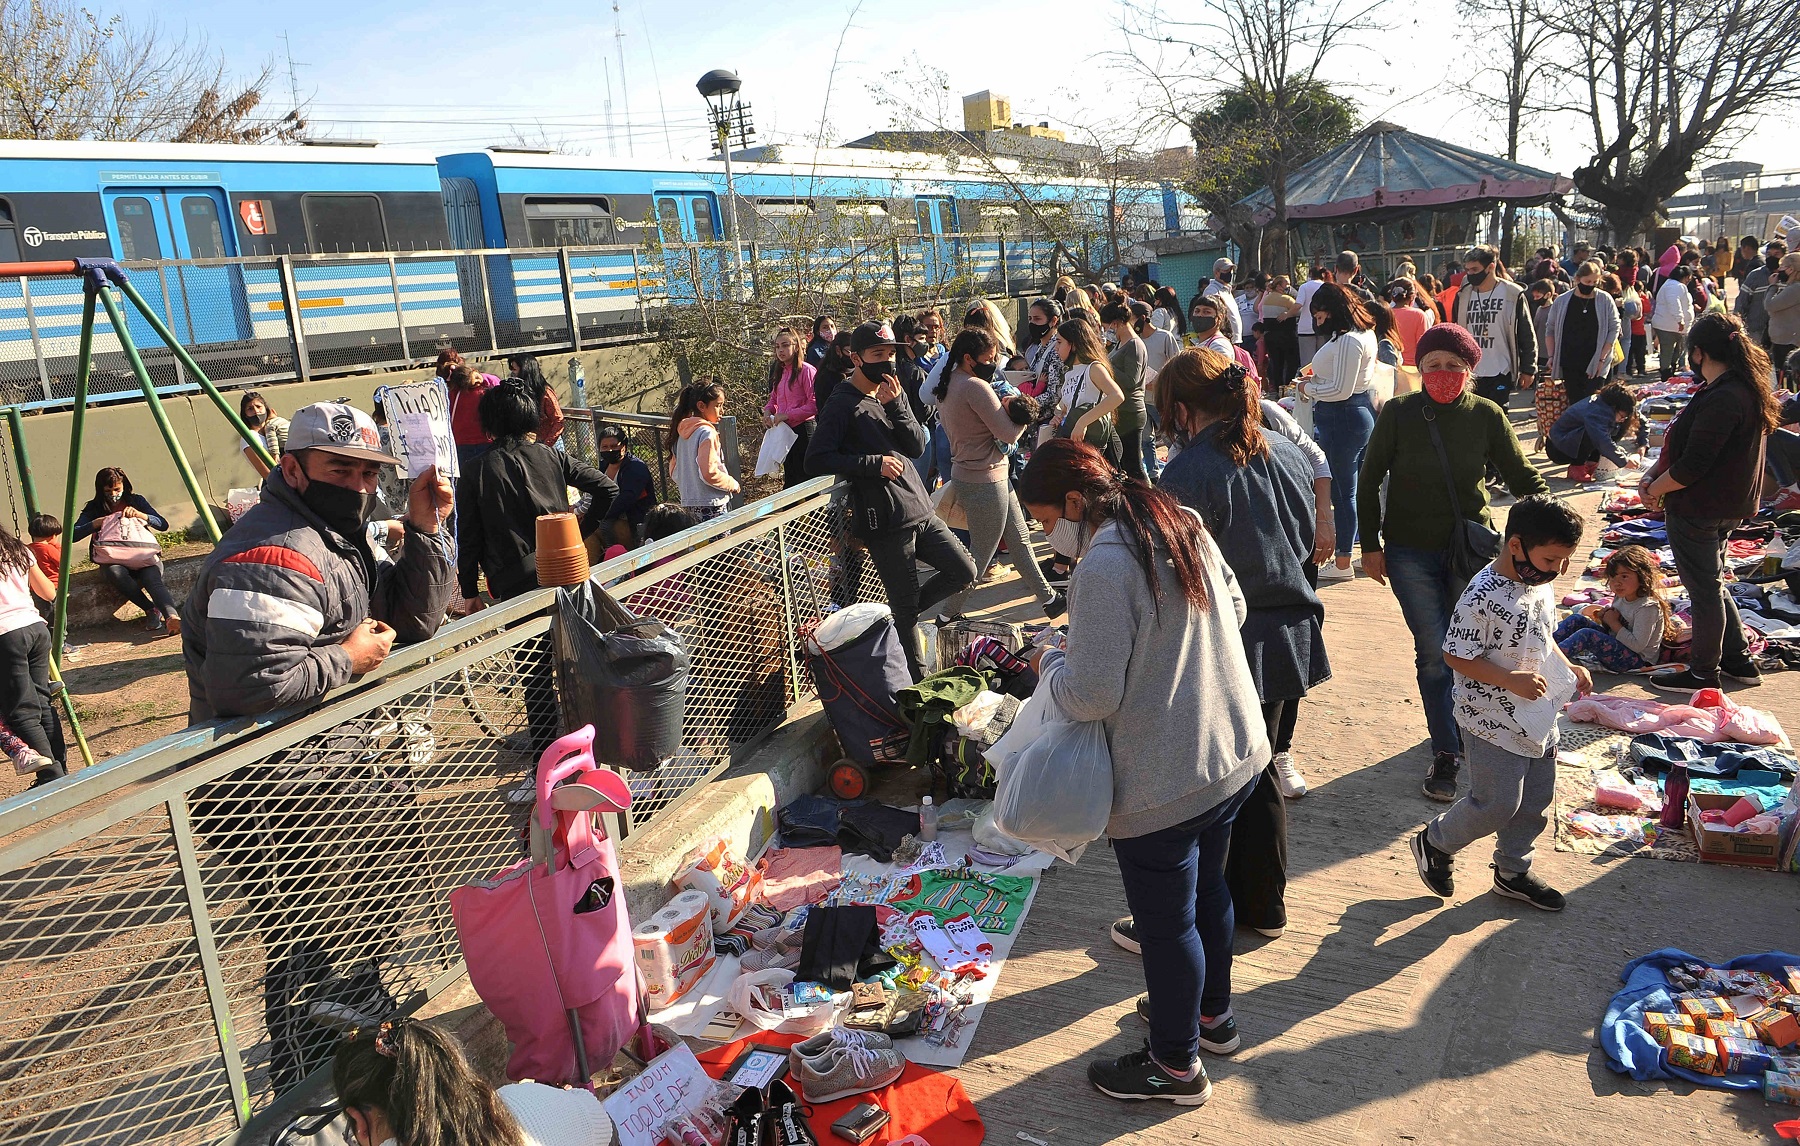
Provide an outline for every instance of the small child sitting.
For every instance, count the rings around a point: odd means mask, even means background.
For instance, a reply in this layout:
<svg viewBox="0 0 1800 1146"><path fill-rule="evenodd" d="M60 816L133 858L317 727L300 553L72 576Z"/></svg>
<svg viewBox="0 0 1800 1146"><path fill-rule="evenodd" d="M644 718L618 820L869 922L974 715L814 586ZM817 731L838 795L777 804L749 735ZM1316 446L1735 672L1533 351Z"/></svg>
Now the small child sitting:
<svg viewBox="0 0 1800 1146"><path fill-rule="evenodd" d="M59 583L62 548L61 537L64 528L58 518L46 513L38 513L30 516L27 524L31 540L28 545L34 559L54 590ZM38 610L46 625L53 627L54 596L50 599L36 599ZM65 637L63 656L72 658L83 646L76 645Z"/></svg>
<svg viewBox="0 0 1800 1146"><path fill-rule="evenodd" d="M1556 643L1568 657L1597 665L1605 671L1622 674L1641 670L1661 661L1661 647L1670 635L1670 610L1660 590L1660 575L1654 555L1644 546L1628 545L1609 555L1603 566L1605 579L1614 599L1609 606L1590 605L1566 617L1555 630Z"/></svg>
<svg viewBox="0 0 1800 1146"><path fill-rule="evenodd" d="M1554 605L1548 587L1564 570L1582 535L1582 520L1571 508L1546 494L1520 499L1508 516L1505 541L1494 561L1475 575L1456 604L1443 646L1444 660L1454 674L1455 718L1462 732L1470 775L1469 792L1413 836L1409 844L1422 880L1432 893L1446 899L1454 892L1453 855L1488 835L1495 835L1493 892L1552 912L1564 909L1564 897L1532 873L1534 843L1547 825L1546 813L1554 798L1558 739L1553 710L1544 735L1542 704L1559 708L1570 696L1550 694L1549 672L1566 681L1572 673L1577 694L1591 692L1592 679L1583 667L1569 663L1551 639Z"/></svg>

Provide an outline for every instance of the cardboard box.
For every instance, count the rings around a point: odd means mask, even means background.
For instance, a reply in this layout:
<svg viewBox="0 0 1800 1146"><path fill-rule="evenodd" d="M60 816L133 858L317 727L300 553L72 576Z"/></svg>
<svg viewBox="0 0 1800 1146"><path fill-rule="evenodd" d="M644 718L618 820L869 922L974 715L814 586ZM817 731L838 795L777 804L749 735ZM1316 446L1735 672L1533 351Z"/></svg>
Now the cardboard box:
<svg viewBox="0 0 1800 1146"><path fill-rule="evenodd" d="M1748 1021L1738 1020L1710 1019L1704 1023L1704 1028L1697 1032L1715 1039L1727 1038L1758 1040L1759 1036L1756 1030Z"/></svg>
<svg viewBox="0 0 1800 1146"><path fill-rule="evenodd" d="M1768 1050L1757 1040L1728 1037L1715 1039L1723 1073L1761 1075L1771 1067Z"/></svg>
<svg viewBox="0 0 1800 1146"><path fill-rule="evenodd" d="M1780 840L1779 833L1746 833L1724 830L1702 823L1701 813L1708 810L1726 810L1741 797L1734 795L1690 791L1688 802L1688 825L1703 861L1772 869L1778 867Z"/></svg>
<svg viewBox="0 0 1800 1146"><path fill-rule="evenodd" d="M1785 1049L1800 1042L1800 1017L1786 1010L1772 1007L1754 1017L1751 1021L1761 1041L1777 1049Z"/></svg>
<svg viewBox="0 0 1800 1146"><path fill-rule="evenodd" d="M1684 1032L1671 1030L1667 1047L1668 1060L1671 1065L1701 1073L1719 1075L1724 1072L1716 1043L1713 1039Z"/></svg>
<svg viewBox="0 0 1800 1146"><path fill-rule="evenodd" d="M1727 1000L1714 996L1702 996L1676 999L1679 1012L1699 1020L1712 1019L1735 1019L1737 1016Z"/></svg>
<svg viewBox="0 0 1800 1146"><path fill-rule="evenodd" d="M1770 1071L1765 1073L1763 1090L1765 1099L1769 1101L1800 1105L1800 1075Z"/></svg>
<svg viewBox="0 0 1800 1146"><path fill-rule="evenodd" d="M1673 1030L1689 1033L1697 1033L1697 1022L1691 1015L1663 1012L1644 1012L1643 1023L1646 1029L1658 1043L1667 1046L1669 1032Z"/></svg>

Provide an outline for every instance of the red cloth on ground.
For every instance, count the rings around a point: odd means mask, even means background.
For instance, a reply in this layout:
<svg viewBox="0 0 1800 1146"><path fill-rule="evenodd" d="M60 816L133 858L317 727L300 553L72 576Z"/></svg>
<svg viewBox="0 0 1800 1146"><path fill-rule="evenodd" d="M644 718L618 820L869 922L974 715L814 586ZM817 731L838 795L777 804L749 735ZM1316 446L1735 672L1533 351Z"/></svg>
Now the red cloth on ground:
<svg viewBox="0 0 1800 1146"><path fill-rule="evenodd" d="M768 904L784 913L802 905L821 901L842 882L842 850L836 846L771 849L762 859L764 873L762 899Z"/></svg>
<svg viewBox="0 0 1800 1146"><path fill-rule="evenodd" d="M886 1088L822 1104L810 1104L809 1124L821 1144L838 1140L830 1133L831 1124L865 1101L874 1103L890 1113L890 1122L876 1135L880 1141L893 1141L915 1133L934 1146L979 1146L985 1139L985 1126L959 1080L947 1074L909 1062L900 1077ZM697 1055L709 1075L718 1079L751 1043L785 1047L801 1040L802 1036L764 1032ZM799 1093L799 1084L789 1075L786 1081Z"/></svg>

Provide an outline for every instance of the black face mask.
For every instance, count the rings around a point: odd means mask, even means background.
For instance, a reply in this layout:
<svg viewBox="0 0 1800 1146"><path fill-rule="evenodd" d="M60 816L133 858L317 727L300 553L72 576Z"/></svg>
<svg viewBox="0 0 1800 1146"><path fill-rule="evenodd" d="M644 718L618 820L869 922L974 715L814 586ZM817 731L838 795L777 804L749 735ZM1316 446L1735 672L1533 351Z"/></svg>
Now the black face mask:
<svg viewBox="0 0 1800 1146"><path fill-rule="evenodd" d="M1028 323L1027 328L1033 341L1039 341L1045 336L1049 329L1048 324L1038 323Z"/></svg>
<svg viewBox="0 0 1800 1146"><path fill-rule="evenodd" d="M1213 330L1217 324L1217 319L1213 317L1196 317L1191 320L1191 324L1195 332L1204 334Z"/></svg>
<svg viewBox="0 0 1800 1146"><path fill-rule="evenodd" d="M1595 285L1583 284L1577 284L1576 289L1577 293L1585 297L1590 297L1595 293L1596 289Z"/></svg>
<svg viewBox="0 0 1800 1146"><path fill-rule="evenodd" d="M376 496L373 491L365 494L317 479L309 479L309 485L299 494L303 503L331 529L348 539L355 541L363 527L371 518L375 508Z"/></svg>
<svg viewBox="0 0 1800 1146"><path fill-rule="evenodd" d="M885 360L872 362L862 363L859 368L864 378L878 386L889 377L897 377L897 369L892 360Z"/></svg>
<svg viewBox="0 0 1800 1146"><path fill-rule="evenodd" d="M1469 285L1478 287L1487 279L1487 271L1479 272L1465 272L1465 280Z"/></svg>
<svg viewBox="0 0 1800 1146"><path fill-rule="evenodd" d="M971 364L971 375L984 381L991 382L997 370L997 362L976 362Z"/></svg>
<svg viewBox="0 0 1800 1146"><path fill-rule="evenodd" d="M1523 559L1514 559L1512 563L1515 575L1521 583L1532 586L1543 585L1555 580L1559 573L1557 569L1545 570L1537 566L1528 555Z"/></svg>
<svg viewBox="0 0 1800 1146"><path fill-rule="evenodd" d="M603 451L600 456L604 464L611 465L621 463L624 457L623 450Z"/></svg>
<svg viewBox="0 0 1800 1146"><path fill-rule="evenodd" d="M1779 256L1769 256L1764 259L1766 269L1772 272L1778 268L1780 261Z"/></svg>

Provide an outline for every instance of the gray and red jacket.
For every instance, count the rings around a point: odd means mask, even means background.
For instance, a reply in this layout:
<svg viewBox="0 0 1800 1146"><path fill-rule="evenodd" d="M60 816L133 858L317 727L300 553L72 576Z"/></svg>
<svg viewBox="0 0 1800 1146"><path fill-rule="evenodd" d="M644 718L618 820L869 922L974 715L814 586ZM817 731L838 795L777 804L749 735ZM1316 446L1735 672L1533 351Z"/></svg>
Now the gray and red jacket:
<svg viewBox="0 0 1800 1146"><path fill-rule="evenodd" d="M310 705L352 678L349 655L340 646L345 636L369 617L396 629L396 646L426 639L436 632L456 583L447 533L426 534L408 524L399 562L378 562L364 537L348 541L312 513L276 468L263 482L260 501L232 527L208 558L181 609L183 651L189 683L189 723Z"/></svg>

